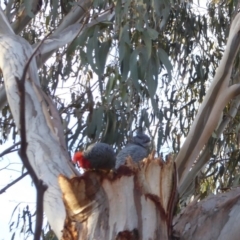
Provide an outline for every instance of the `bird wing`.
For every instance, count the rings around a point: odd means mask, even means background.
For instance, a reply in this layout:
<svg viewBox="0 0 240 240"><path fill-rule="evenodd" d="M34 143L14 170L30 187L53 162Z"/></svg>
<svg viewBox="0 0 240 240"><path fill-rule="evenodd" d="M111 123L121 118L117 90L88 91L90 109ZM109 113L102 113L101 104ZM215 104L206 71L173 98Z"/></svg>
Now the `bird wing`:
<svg viewBox="0 0 240 240"><path fill-rule="evenodd" d="M124 164L126 159L126 158L130 156L134 162L138 162L147 157L148 153L147 149L144 148L138 145L134 144L128 144L126 147L119 152L116 158L116 163L115 168L117 168Z"/></svg>

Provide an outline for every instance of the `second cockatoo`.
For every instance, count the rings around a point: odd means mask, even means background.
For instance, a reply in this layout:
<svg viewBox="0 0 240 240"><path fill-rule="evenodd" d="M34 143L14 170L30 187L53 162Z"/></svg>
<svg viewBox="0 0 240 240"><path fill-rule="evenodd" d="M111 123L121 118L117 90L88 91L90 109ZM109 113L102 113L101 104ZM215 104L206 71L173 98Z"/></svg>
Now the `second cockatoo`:
<svg viewBox="0 0 240 240"><path fill-rule="evenodd" d="M116 158L116 163L115 167L116 169L118 168L125 163L127 157L131 157L134 162L138 162L148 156L149 152L149 148L151 144L151 141L149 137L145 134L141 132L140 132L134 137L133 137L131 142L126 145L126 147L121 150L118 154Z"/></svg>

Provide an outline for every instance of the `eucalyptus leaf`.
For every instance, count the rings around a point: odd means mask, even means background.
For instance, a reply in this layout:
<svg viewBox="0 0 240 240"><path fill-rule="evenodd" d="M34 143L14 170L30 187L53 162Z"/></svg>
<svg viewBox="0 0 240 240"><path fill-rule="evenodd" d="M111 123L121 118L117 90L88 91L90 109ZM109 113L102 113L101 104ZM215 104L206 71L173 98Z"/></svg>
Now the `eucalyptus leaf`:
<svg viewBox="0 0 240 240"><path fill-rule="evenodd" d="M126 23L123 28L120 29L119 40L121 43L122 41L126 43L131 44L130 38L129 35L129 23Z"/></svg>
<svg viewBox="0 0 240 240"><path fill-rule="evenodd" d="M99 33L99 27L100 26L96 25L94 30L93 39L92 37L93 41L93 45L95 64L96 68L95 66L95 72L100 76L102 74L101 69L100 63L99 48L99 39L98 41Z"/></svg>
<svg viewBox="0 0 240 240"><path fill-rule="evenodd" d="M145 29L143 32L143 38L147 51L147 61L150 57L152 52L152 41L147 31Z"/></svg>
<svg viewBox="0 0 240 240"><path fill-rule="evenodd" d="M24 0L23 2L23 6L25 6L27 14L29 17L34 18L35 16L33 12L32 11L32 4L33 4L32 0Z"/></svg>
<svg viewBox="0 0 240 240"><path fill-rule="evenodd" d="M93 109L93 111L91 114L90 112L88 116L89 122L87 128L87 134L89 138L94 138L96 133L98 122L99 118L98 120L98 109Z"/></svg>
<svg viewBox="0 0 240 240"><path fill-rule="evenodd" d="M93 117L96 117L97 121L96 136L94 136L98 139L102 130L103 120L104 120L103 118L104 112L104 108L103 106L99 106L97 110L96 108L96 112L94 116L93 114Z"/></svg>
<svg viewBox="0 0 240 240"><path fill-rule="evenodd" d="M55 20L57 17L58 11L57 13L58 6L58 2L60 1L56 0L52 0L51 3L52 4L51 9L51 23L55 22Z"/></svg>
<svg viewBox="0 0 240 240"><path fill-rule="evenodd" d="M153 29L149 27L147 29L147 33L150 39L155 40L158 38L159 34L159 32L154 29Z"/></svg>
<svg viewBox="0 0 240 240"><path fill-rule="evenodd" d="M129 8L131 1L132 0L125 0L124 3L124 8L122 16L123 18L123 16L127 16Z"/></svg>
<svg viewBox="0 0 240 240"><path fill-rule="evenodd" d="M93 70L97 73L98 71L98 69L97 69L93 60L94 60L93 52L95 44L94 45L94 41L95 41L93 37L89 39L87 45L87 58L88 62Z"/></svg>
<svg viewBox="0 0 240 240"><path fill-rule="evenodd" d="M169 79L168 83L169 81L170 83L172 79L172 75L171 73L172 69L172 65L166 52L161 48L159 48L158 51L158 55L159 59L164 65L167 70Z"/></svg>
<svg viewBox="0 0 240 240"><path fill-rule="evenodd" d="M98 59L99 57L99 70L100 74L103 74L106 62L106 60L108 56L111 44L111 40L110 40L100 43L99 50Z"/></svg>
<svg viewBox="0 0 240 240"><path fill-rule="evenodd" d="M106 143L111 144L115 141L115 136L118 136L115 134L116 126L116 115L114 111L109 110L107 113L106 118L107 116L107 122L105 131L103 136L103 140L102 141Z"/></svg>
<svg viewBox="0 0 240 240"><path fill-rule="evenodd" d="M135 49L132 53L130 57L130 77L132 81L135 88L139 91L140 91L138 79L137 61L138 53L139 53L138 50Z"/></svg>
<svg viewBox="0 0 240 240"><path fill-rule="evenodd" d="M125 52L123 59L121 68L122 78L125 81L127 79L129 71L130 59L131 50L128 44L125 43L124 46L124 54Z"/></svg>

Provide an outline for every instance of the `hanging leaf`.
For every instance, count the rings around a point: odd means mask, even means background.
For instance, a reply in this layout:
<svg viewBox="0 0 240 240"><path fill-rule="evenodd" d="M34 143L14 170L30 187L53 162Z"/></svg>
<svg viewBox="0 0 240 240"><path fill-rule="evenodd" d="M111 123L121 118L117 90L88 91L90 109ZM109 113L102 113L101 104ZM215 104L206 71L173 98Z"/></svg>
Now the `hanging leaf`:
<svg viewBox="0 0 240 240"><path fill-rule="evenodd" d="M132 80L134 87L138 90L136 91L140 91L138 79L138 73L137 66L138 68L137 63L138 51L136 48L132 53L130 57L130 71L131 75L130 76Z"/></svg>
<svg viewBox="0 0 240 240"><path fill-rule="evenodd" d="M23 3L23 5L26 9L27 15L32 18L36 17L35 16L33 12L32 11L32 4L33 4L31 0L24 0ZM56 2L52 4L56 4L57 1L54 1Z"/></svg>
<svg viewBox="0 0 240 240"><path fill-rule="evenodd" d="M121 68L122 78L124 82L127 78L129 72L130 60L130 54L131 54L129 45L125 43L124 44L124 53L123 60L121 64Z"/></svg>
<svg viewBox="0 0 240 240"><path fill-rule="evenodd" d="M147 51L147 61L150 57L152 52L152 42L151 38L150 38L148 33L147 30L144 30L143 33L143 38Z"/></svg>
<svg viewBox="0 0 240 240"><path fill-rule="evenodd" d="M109 144L113 144L114 143L116 134L115 135L116 125L116 114L113 112L115 111L109 110L106 115L107 121L106 127L103 137L102 141Z"/></svg>
<svg viewBox="0 0 240 240"><path fill-rule="evenodd" d="M95 135L96 139L98 139L102 130L103 120L104 108L103 106L99 106L97 110L96 108L96 114L92 116L95 117L96 115L96 119L98 119L97 123L96 136Z"/></svg>
<svg viewBox="0 0 240 240"><path fill-rule="evenodd" d="M155 40L158 38L159 34L159 32L154 29L153 29L149 27L147 29L147 33L150 38L150 39Z"/></svg>
<svg viewBox="0 0 240 240"><path fill-rule="evenodd" d="M123 28L120 29L119 40L119 42L124 42L130 44L131 44L130 38L129 35L129 23L126 23Z"/></svg>
<svg viewBox="0 0 240 240"><path fill-rule="evenodd" d="M169 59L167 54L163 49L159 48L158 51L158 55L159 59L163 64L167 70L169 79L168 83L171 82L172 78L171 72L172 70L172 65Z"/></svg>
<svg viewBox="0 0 240 240"><path fill-rule="evenodd" d="M129 5L130 7L131 0L125 0L124 3L124 8L123 12L122 17L124 17L128 15Z"/></svg>
<svg viewBox="0 0 240 240"><path fill-rule="evenodd" d="M94 60L93 52L94 48L94 40L95 39L91 38L88 40L87 47L87 58L88 62L93 70L96 72L99 71L96 68L95 64L93 60Z"/></svg>
<svg viewBox="0 0 240 240"><path fill-rule="evenodd" d="M51 3L51 24L52 26L55 21L57 17L58 13L58 5L59 1L57 0L52 0ZM32 4L33 3L28 4L31 6Z"/></svg>
<svg viewBox="0 0 240 240"><path fill-rule="evenodd" d="M101 76L102 72L100 71L101 65L100 67L99 46L99 27L100 26L96 25L94 30L93 39L93 50L95 62L95 70L98 75Z"/></svg>
<svg viewBox="0 0 240 240"><path fill-rule="evenodd" d="M100 42L99 51L98 57L99 59L99 66L98 64L99 69L99 73L102 74L103 74L106 62L107 57L109 53L109 51L111 44L111 40L109 39L108 41L101 43Z"/></svg>

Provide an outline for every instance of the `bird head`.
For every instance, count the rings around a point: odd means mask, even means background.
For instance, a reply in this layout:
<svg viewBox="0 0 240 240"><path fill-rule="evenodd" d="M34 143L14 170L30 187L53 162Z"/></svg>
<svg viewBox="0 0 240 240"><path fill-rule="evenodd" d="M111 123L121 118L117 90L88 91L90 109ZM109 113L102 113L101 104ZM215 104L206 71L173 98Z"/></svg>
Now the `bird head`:
<svg viewBox="0 0 240 240"><path fill-rule="evenodd" d="M132 141L133 143L141 146L145 148L147 148L151 145L151 141L149 137L150 136L148 136L145 134L140 132L134 137L133 137Z"/></svg>
<svg viewBox="0 0 240 240"><path fill-rule="evenodd" d="M89 160L85 158L84 153L79 151L80 152L76 152L73 157L73 162L78 164L78 166L82 168L87 169L91 168L91 164Z"/></svg>

